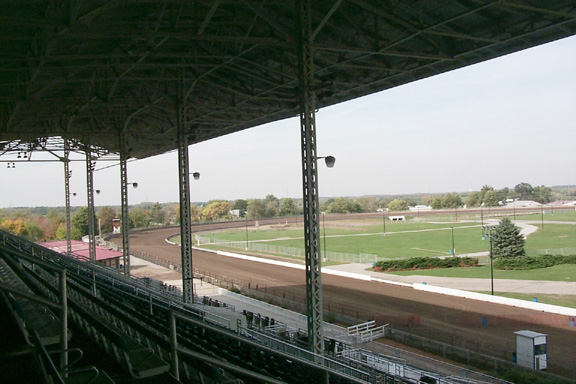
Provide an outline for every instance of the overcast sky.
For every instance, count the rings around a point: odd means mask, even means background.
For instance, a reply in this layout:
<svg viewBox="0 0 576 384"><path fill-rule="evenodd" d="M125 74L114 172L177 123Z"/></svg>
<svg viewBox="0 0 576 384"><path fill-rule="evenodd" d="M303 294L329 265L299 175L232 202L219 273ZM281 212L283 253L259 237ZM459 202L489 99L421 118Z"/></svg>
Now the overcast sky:
<svg viewBox="0 0 576 384"><path fill-rule="evenodd" d="M317 114L317 146L319 156L334 155L337 163L331 170L319 163L319 193L324 197L477 191L485 184L498 188L513 187L520 182L548 186L576 184L576 36L565 39L320 110ZM202 173L199 181L191 180L191 200L197 202L215 199L238 199L263 198L270 193L279 198L302 198L299 119L293 118L257 127L189 147L190 170ZM0 207L37 206L64 206L63 167L61 163L25 163L11 170L0 164ZM128 166L129 181L138 182L140 187L129 191L129 204L144 202L178 202L177 157L173 152L147 159L130 162ZM102 191L95 199L96 205L120 205L119 166L95 172L94 187ZM71 189L79 195L72 198L72 205L86 205L85 164L72 162Z"/></svg>

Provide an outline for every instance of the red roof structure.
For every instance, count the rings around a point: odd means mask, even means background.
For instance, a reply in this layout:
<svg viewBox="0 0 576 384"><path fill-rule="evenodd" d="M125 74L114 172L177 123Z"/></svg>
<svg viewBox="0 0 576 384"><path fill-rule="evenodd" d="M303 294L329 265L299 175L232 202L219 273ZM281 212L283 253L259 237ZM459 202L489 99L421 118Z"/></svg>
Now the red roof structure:
<svg viewBox="0 0 576 384"><path fill-rule="evenodd" d="M89 244L85 242L76 240L71 240L71 250L72 254L89 260L90 257L89 252ZM116 258L123 256L123 253L119 251L115 251L111 249L102 247L96 246L96 261L101 261ZM51 241L38 244L47 248L62 254L66 254L67 250L67 244L66 240L60 240L56 241Z"/></svg>

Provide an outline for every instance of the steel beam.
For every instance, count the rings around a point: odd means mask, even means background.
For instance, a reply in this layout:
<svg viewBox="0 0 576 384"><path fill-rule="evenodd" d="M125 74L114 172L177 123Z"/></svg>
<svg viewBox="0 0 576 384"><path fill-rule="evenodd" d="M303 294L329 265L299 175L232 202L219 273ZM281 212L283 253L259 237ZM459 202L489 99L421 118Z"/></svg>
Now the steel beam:
<svg viewBox="0 0 576 384"><path fill-rule="evenodd" d="M91 153L90 147L88 147L86 151L86 161L87 183L87 194L88 216L88 226L89 248L89 258L92 263L96 261L95 227L95 217L94 198L93 175L94 169L94 165Z"/></svg>
<svg viewBox="0 0 576 384"><path fill-rule="evenodd" d="M64 162L65 184L65 205L66 211L65 215L66 231L67 255L70 256L71 252L71 218L70 195L70 179L71 175L69 167L69 161L70 147L68 139L64 139L64 155L62 161Z"/></svg>
<svg viewBox="0 0 576 384"><path fill-rule="evenodd" d="M186 113L185 104L184 73L180 68L177 86L177 115L178 157L178 164L180 195L180 222L181 244L181 262L183 285L183 299L185 303L193 303L194 294L193 289L192 241L191 230L190 195L188 141L185 132Z"/></svg>
<svg viewBox="0 0 576 384"><path fill-rule="evenodd" d="M120 165L121 187L121 222L122 242L124 274L128 276L130 275L130 264L129 241L129 223L128 200L128 195L127 188L128 190L127 171L127 160L123 137L121 135L120 142Z"/></svg>
<svg viewBox="0 0 576 384"><path fill-rule="evenodd" d="M322 355L324 350L323 341L322 312L321 258L319 221L320 215L318 196L317 167L315 109L315 93L313 92L314 68L311 35L311 21L310 0L301 0L297 2L300 26L298 53L299 75L301 140L303 190L306 279L307 319L308 335L311 349L314 353Z"/></svg>

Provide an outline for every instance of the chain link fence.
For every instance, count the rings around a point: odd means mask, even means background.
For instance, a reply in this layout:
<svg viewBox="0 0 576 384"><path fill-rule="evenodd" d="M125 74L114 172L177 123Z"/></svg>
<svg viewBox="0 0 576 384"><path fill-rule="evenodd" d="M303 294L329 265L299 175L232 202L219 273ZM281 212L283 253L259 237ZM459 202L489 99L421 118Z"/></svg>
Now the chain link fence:
<svg viewBox="0 0 576 384"><path fill-rule="evenodd" d="M212 245L229 248L238 249L245 251L259 252L277 255L300 258L304 259L305 255L304 248L289 247L263 243L259 242L233 241L198 235L194 235L198 246ZM352 263L374 263L378 259L377 255L364 253L356 254L328 251L322 251L321 255L325 261L338 261Z"/></svg>
<svg viewBox="0 0 576 384"><path fill-rule="evenodd" d="M554 248L552 249L540 249L535 251L536 255L561 255L563 256L572 255L576 254L576 248Z"/></svg>

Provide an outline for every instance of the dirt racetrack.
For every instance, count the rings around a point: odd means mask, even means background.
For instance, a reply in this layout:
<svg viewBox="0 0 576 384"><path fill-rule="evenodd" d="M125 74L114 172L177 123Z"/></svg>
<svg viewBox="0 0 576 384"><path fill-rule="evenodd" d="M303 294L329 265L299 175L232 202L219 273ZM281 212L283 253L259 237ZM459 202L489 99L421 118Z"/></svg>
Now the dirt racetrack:
<svg viewBox="0 0 576 384"><path fill-rule="evenodd" d="M550 314L526 309L465 299L415 290L408 287L359 280L324 274L322 278L324 308L338 313L342 312L363 320L374 319L381 323L389 323L395 329L465 348L510 361L515 348L515 331L527 329L548 335L548 371L575 379L576 371L576 327L570 327L568 316ZM193 250L193 264L195 271L213 276L233 278L243 286L266 288L267 292L305 303L305 276L302 270L243 260L207 252ZM179 228L172 227L149 231L132 233L130 237L131 249L148 253L179 266L181 257L180 248L165 242L166 237L179 233ZM202 231L212 229L203 225ZM121 244L121 239L112 239L117 243Z"/></svg>

